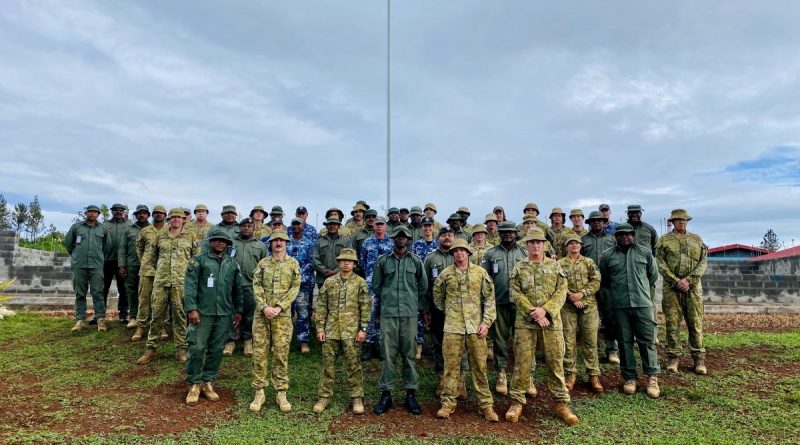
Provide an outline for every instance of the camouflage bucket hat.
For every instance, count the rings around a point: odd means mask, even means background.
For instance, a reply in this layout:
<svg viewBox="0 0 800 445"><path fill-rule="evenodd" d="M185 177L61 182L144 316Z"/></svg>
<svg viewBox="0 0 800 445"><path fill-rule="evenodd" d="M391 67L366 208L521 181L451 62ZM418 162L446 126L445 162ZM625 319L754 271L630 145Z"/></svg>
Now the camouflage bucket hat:
<svg viewBox="0 0 800 445"><path fill-rule="evenodd" d="M137 205L136 210L135 208L134 215L135 215L141 212L145 212L149 214L150 214L150 211L147 205L141 204L139 205Z"/></svg>
<svg viewBox="0 0 800 445"><path fill-rule="evenodd" d="M498 221L496 215L493 213L487 213L484 219L484 223L489 223L487 222L494 221L496 224Z"/></svg>
<svg viewBox="0 0 800 445"><path fill-rule="evenodd" d="M281 206L273 206L270 212L270 216L275 215L285 215Z"/></svg>
<svg viewBox="0 0 800 445"><path fill-rule="evenodd" d="M472 233L473 235L479 233L488 233L488 232L484 224L478 223L472 227Z"/></svg>
<svg viewBox="0 0 800 445"><path fill-rule="evenodd" d="M338 218L334 216L330 216L332 217L327 218L325 223L326 225L330 224L334 224L341 225L341 220Z"/></svg>
<svg viewBox="0 0 800 445"><path fill-rule="evenodd" d="M271 234L269 238L270 243L275 240L279 239L284 241L289 242L290 240L286 231L284 230L276 230L271 233Z"/></svg>
<svg viewBox="0 0 800 445"><path fill-rule="evenodd" d="M204 204L197 204L194 209L194 211L195 215L198 211L204 211L208 212L209 211L208 207Z"/></svg>
<svg viewBox="0 0 800 445"><path fill-rule="evenodd" d="M119 203L116 203L111 206L110 210L120 209L121 210L127 210L127 206L123 204Z"/></svg>
<svg viewBox="0 0 800 445"><path fill-rule="evenodd" d="M457 209L456 213L463 213L468 215L472 215L471 214L469 210L468 207L464 206L462 206Z"/></svg>
<svg viewBox="0 0 800 445"><path fill-rule="evenodd" d="M371 208L364 200L360 200L355 204L364 206L366 210L369 210Z"/></svg>
<svg viewBox="0 0 800 445"><path fill-rule="evenodd" d="M350 213L352 215L351 216L355 214L356 211L360 210L366 212L368 209L365 205L361 204L355 204Z"/></svg>
<svg viewBox="0 0 800 445"><path fill-rule="evenodd" d="M631 224L627 223L623 223L618 225L614 233L635 233L634 227Z"/></svg>
<svg viewBox="0 0 800 445"><path fill-rule="evenodd" d="M423 213L422 209L418 206L412 206L410 210L410 215L423 215Z"/></svg>
<svg viewBox="0 0 800 445"><path fill-rule="evenodd" d="M691 217L685 209L673 209L670 216L667 221L671 221L677 219L682 219L688 221L692 219Z"/></svg>
<svg viewBox="0 0 800 445"><path fill-rule="evenodd" d="M532 241L540 241L544 242L546 239L544 232L537 228L527 231L526 235L523 240L526 243Z"/></svg>
<svg viewBox="0 0 800 445"><path fill-rule="evenodd" d="M584 214L581 209L572 209L570 213L570 217L575 216L579 216L583 217L584 215Z"/></svg>
<svg viewBox="0 0 800 445"><path fill-rule="evenodd" d="M511 231L516 232L517 230L516 225L514 222L510 221L505 221L498 227L498 231L502 232L507 231Z"/></svg>
<svg viewBox="0 0 800 445"><path fill-rule="evenodd" d="M525 210L532 209L536 210L537 213L540 213L539 209L537 204L533 202L529 202L531 203L527 203L523 209L523 213Z"/></svg>
<svg viewBox="0 0 800 445"><path fill-rule="evenodd" d="M593 220L600 220L606 222L609 220L605 217L603 215L600 211L593 211L589 213L589 218L585 220L587 221L585 222L590 222Z"/></svg>
<svg viewBox="0 0 800 445"><path fill-rule="evenodd" d="M561 217L565 217L566 215L564 211L560 207L556 207L551 210L551 212L548 218L552 218L554 214L559 214L563 216Z"/></svg>
<svg viewBox="0 0 800 445"><path fill-rule="evenodd" d="M351 248L343 248L340 253L337 257L336 259L337 261L344 260L354 261L354 262L358 263L358 259L355 250Z"/></svg>
<svg viewBox="0 0 800 445"><path fill-rule="evenodd" d="M582 239L578 236L575 234L569 234L564 240L564 246L566 246L571 242L575 241L581 244L583 244Z"/></svg>
<svg viewBox="0 0 800 445"><path fill-rule="evenodd" d="M253 214L257 211L261 211L266 217L267 213L263 206L257 205L259 206L255 206L250 212L249 215L252 219Z"/></svg>
<svg viewBox="0 0 800 445"><path fill-rule="evenodd" d="M436 208L435 204L431 203L426 203L424 207L425 210L430 209L431 209L435 212L437 212L437 208Z"/></svg>
<svg viewBox="0 0 800 445"><path fill-rule="evenodd" d="M224 230L217 228L213 228L209 233L208 237L209 241L216 239L220 239L225 241L228 245L232 245L233 243L232 239L231 239L229 234Z"/></svg>
<svg viewBox="0 0 800 445"><path fill-rule="evenodd" d="M453 241L452 247L450 249L451 252L455 250L456 249L463 249L467 251L470 256L474 253L472 247L468 244L466 240L459 238L458 238Z"/></svg>
<svg viewBox="0 0 800 445"><path fill-rule="evenodd" d="M168 214L168 218L171 218L177 216L183 218L185 217L185 215L182 208L172 208Z"/></svg>
<svg viewBox="0 0 800 445"><path fill-rule="evenodd" d="M162 205L155 205L153 209L153 213L161 213L166 215L167 213L166 208Z"/></svg>
<svg viewBox="0 0 800 445"><path fill-rule="evenodd" d="M325 216L326 219L330 218L330 217L332 213L336 213L337 214L340 221L344 218L344 214L342 210L338 209L339 208L332 207L326 211Z"/></svg>
<svg viewBox="0 0 800 445"><path fill-rule="evenodd" d="M534 215L525 215L523 218L523 223L526 222L535 222L539 219Z"/></svg>
<svg viewBox="0 0 800 445"><path fill-rule="evenodd" d="M90 211L94 211L100 213L100 209L97 205L93 204L89 204L85 209L84 213L86 213Z"/></svg>

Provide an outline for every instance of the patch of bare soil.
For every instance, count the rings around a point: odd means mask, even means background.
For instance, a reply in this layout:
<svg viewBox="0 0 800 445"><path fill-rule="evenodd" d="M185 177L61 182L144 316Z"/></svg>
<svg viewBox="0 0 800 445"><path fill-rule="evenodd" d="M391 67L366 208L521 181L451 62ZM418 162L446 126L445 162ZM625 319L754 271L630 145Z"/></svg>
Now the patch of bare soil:
<svg viewBox="0 0 800 445"><path fill-rule="evenodd" d="M725 314L709 313L704 315L704 332L711 334L720 334L745 331L764 332L772 333L783 332L795 332L800 331L800 313L794 314Z"/></svg>

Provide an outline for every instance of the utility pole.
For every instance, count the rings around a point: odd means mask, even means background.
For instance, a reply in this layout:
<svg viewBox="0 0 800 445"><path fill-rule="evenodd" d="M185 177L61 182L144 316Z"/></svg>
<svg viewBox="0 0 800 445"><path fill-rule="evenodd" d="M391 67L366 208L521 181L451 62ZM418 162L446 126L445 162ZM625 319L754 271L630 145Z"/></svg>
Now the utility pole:
<svg viewBox="0 0 800 445"><path fill-rule="evenodd" d="M386 158L386 209L391 208L391 0L387 0L387 52L386 99L387 103L386 114L386 149L387 153Z"/></svg>

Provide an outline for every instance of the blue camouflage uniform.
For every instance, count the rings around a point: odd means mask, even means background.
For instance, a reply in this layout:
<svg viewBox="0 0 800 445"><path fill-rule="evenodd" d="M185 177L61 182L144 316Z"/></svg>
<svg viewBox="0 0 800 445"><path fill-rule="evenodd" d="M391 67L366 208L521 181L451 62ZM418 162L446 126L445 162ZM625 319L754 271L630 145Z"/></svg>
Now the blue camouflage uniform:
<svg viewBox="0 0 800 445"><path fill-rule="evenodd" d="M307 238L312 242L312 246L315 245L319 237L318 233L314 226L305 222L303 232L303 236Z"/></svg>
<svg viewBox="0 0 800 445"><path fill-rule="evenodd" d="M429 242L423 239L419 239L414 242L411 248L411 252L419 257L423 262L428 255L439 248L439 240L435 238ZM419 315L418 320L417 335L416 342L420 345L424 344L424 323L421 315Z"/></svg>
<svg viewBox="0 0 800 445"><path fill-rule="evenodd" d="M609 221L604 229L605 233L613 236L616 229L619 224L619 223L613 221Z"/></svg>
<svg viewBox="0 0 800 445"><path fill-rule="evenodd" d="M372 281L373 273L379 257L393 252L394 246L393 240L387 235L384 239L379 240L373 234L362 243L360 255L359 263L363 265L366 280L369 289L371 302L371 314L368 326L366 332L366 343L379 343L380 339L380 329L376 324L376 320L375 316L379 310L372 285Z"/></svg>
<svg viewBox="0 0 800 445"><path fill-rule="evenodd" d="M310 301L315 283L313 267L312 268L314 243L307 236L302 236L300 240L296 240L294 236L290 236L290 241L286 246L286 253L299 262L301 274L301 282L300 291L297 297L292 304L292 312L296 316L295 327L295 331L298 342L306 343L309 341L310 319Z"/></svg>

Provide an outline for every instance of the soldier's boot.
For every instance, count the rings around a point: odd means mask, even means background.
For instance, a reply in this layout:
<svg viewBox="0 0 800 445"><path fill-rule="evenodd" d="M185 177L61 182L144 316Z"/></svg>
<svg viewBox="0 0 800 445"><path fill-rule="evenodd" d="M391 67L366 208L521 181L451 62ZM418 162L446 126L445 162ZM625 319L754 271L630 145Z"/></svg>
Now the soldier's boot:
<svg viewBox="0 0 800 445"><path fill-rule="evenodd" d="M181 348L178 348L176 352L176 358L181 364L186 363L187 359L187 355L185 350Z"/></svg>
<svg viewBox="0 0 800 445"><path fill-rule="evenodd" d="M75 324L71 329L71 332L81 332L86 328L86 324L85 320L77 320Z"/></svg>
<svg viewBox="0 0 800 445"><path fill-rule="evenodd" d="M465 374L462 372L459 379L458 393L457 398L462 400L466 400L468 397L467 387L466 385Z"/></svg>
<svg viewBox="0 0 800 445"><path fill-rule="evenodd" d="M592 389L595 393L602 393L604 392L604 388L601 383L600 378L598 375L591 375L589 381L590 385Z"/></svg>
<svg viewBox="0 0 800 445"><path fill-rule="evenodd" d="M155 358L157 357L156 349L148 348L147 349L144 354L137 359L136 363L139 365L143 365L150 362L151 361Z"/></svg>
<svg viewBox="0 0 800 445"><path fill-rule="evenodd" d="M521 403L514 401L509 408L505 415L505 420L511 423L516 423L519 419L523 408Z"/></svg>
<svg viewBox="0 0 800 445"><path fill-rule="evenodd" d="M192 406L197 404L199 400L200 392L200 384L192 384L189 389L188 393L185 400L186 404Z"/></svg>
<svg viewBox="0 0 800 445"><path fill-rule="evenodd" d="M609 363L614 365L618 365L620 364L620 360L617 352L610 352L607 357Z"/></svg>
<svg viewBox="0 0 800 445"><path fill-rule="evenodd" d="M436 416L437 418L444 419L449 419L450 415L454 412L454 408L443 406L442 405L438 411L437 410Z"/></svg>
<svg viewBox="0 0 800 445"><path fill-rule="evenodd" d="M204 398L210 401L215 402L220 399L219 395L215 391L211 382L204 382L201 387L201 392Z"/></svg>
<svg viewBox="0 0 800 445"><path fill-rule="evenodd" d="M439 397L442 395L444 389L445 383L444 376L443 372L438 375L438 383L435 392L436 396Z"/></svg>
<svg viewBox="0 0 800 445"><path fill-rule="evenodd" d="M300 350L301 354L308 354L310 351L310 349L307 342L301 342L300 345Z"/></svg>
<svg viewBox="0 0 800 445"><path fill-rule="evenodd" d="M694 373L698 374L699 375L706 375L707 373L707 369L705 365L704 358L705 357L697 356L699 357L694 357Z"/></svg>
<svg viewBox="0 0 800 445"><path fill-rule="evenodd" d="M363 401L361 397L356 397L352 399L352 410L353 414L359 415L364 413L364 408Z"/></svg>
<svg viewBox="0 0 800 445"><path fill-rule="evenodd" d="M526 394L530 397L536 397L538 394L538 392L534 382L534 376L532 373L529 378L529 385L526 391Z"/></svg>
<svg viewBox="0 0 800 445"><path fill-rule="evenodd" d="M236 342L227 342L223 350L223 356L232 356L236 346Z"/></svg>
<svg viewBox="0 0 800 445"><path fill-rule="evenodd" d="M313 408L313 412L317 414L321 413L328 407L330 403L330 399L325 397L322 397L318 399L318 401L314 404Z"/></svg>
<svg viewBox="0 0 800 445"><path fill-rule="evenodd" d="M506 373L506 369L502 369L497 372L495 390L498 394L503 395L508 395L508 386Z"/></svg>
<svg viewBox="0 0 800 445"><path fill-rule="evenodd" d="M137 327L138 325L138 323L135 317L132 317L126 326L127 329L131 329Z"/></svg>
<svg viewBox="0 0 800 445"><path fill-rule="evenodd" d="M253 344L252 340L245 340L243 343L243 352L244 356L249 357L251 357L253 353Z"/></svg>
<svg viewBox="0 0 800 445"><path fill-rule="evenodd" d="M406 392L405 402L405 406L407 410L414 415L421 415L421 408L418 402L415 397L416 391L412 389L408 389Z"/></svg>
<svg viewBox="0 0 800 445"><path fill-rule="evenodd" d="M492 422L498 422L499 418L494 409L493 406L489 405L491 406L486 406L481 408L481 412L484 418L489 421Z"/></svg>
<svg viewBox="0 0 800 445"><path fill-rule="evenodd" d="M107 326L105 318L101 318L97 320L97 331L100 332L107 332Z"/></svg>
<svg viewBox="0 0 800 445"><path fill-rule="evenodd" d="M571 412L566 402L556 402L554 405L554 411L556 415L560 418L567 424L571 426L575 425L579 423L579 418L575 414Z"/></svg>
<svg viewBox="0 0 800 445"><path fill-rule="evenodd" d="M672 373L678 373L679 363L680 359L676 356L670 356L666 367L667 372Z"/></svg>
<svg viewBox="0 0 800 445"><path fill-rule="evenodd" d="M282 391L276 391L276 402L278 405L281 412L286 413L290 412L292 410L292 406L288 401L286 395L286 390Z"/></svg>
<svg viewBox="0 0 800 445"><path fill-rule="evenodd" d="M660 395L660 389L658 384L658 380L657 376L649 376L646 392L647 396L654 398L658 398Z"/></svg>
<svg viewBox="0 0 800 445"><path fill-rule="evenodd" d="M416 347L416 351L415 358L416 360L420 360L421 359L422 351L422 346L421 344L417 344Z"/></svg>
<svg viewBox="0 0 800 445"><path fill-rule="evenodd" d="M382 391L380 399L373 409L374 414L378 415L382 415L392 407L393 403L390 390Z"/></svg>
<svg viewBox="0 0 800 445"><path fill-rule="evenodd" d="M624 382L623 389L624 393L630 395L635 394L637 389L637 381L635 380L627 380Z"/></svg>
<svg viewBox="0 0 800 445"><path fill-rule="evenodd" d="M251 403L249 407L251 411L259 412L261 408L265 402L265 394L263 389L256 389L254 399Z"/></svg>
<svg viewBox="0 0 800 445"><path fill-rule="evenodd" d="M565 385L567 389L567 390L571 391L573 388L576 382L576 374L572 373L571 373L566 376L565 381Z"/></svg>
<svg viewBox="0 0 800 445"><path fill-rule="evenodd" d="M142 340L143 336L144 336L145 332L144 328L138 326L134 334L131 338L131 341L138 341Z"/></svg>
<svg viewBox="0 0 800 445"><path fill-rule="evenodd" d="M165 329L162 329L159 334L159 339L160 341L164 341L169 339L169 335L166 331Z"/></svg>

